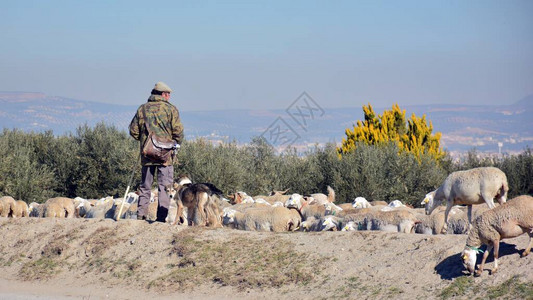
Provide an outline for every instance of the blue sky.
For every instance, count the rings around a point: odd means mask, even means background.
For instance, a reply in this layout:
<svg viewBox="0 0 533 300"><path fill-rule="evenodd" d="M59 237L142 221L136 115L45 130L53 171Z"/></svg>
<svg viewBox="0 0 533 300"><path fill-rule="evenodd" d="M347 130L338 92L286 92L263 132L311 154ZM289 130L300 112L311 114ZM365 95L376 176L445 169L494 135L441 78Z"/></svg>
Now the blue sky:
<svg viewBox="0 0 533 300"><path fill-rule="evenodd" d="M533 1L160 1L0 1L0 91L35 91L52 95L99 102L136 105L145 102L155 82L164 81L175 90L171 101L183 110L285 108L305 90L323 107L358 107L367 103L382 107L398 103L402 105L430 103L506 104L517 101L533 92Z"/></svg>

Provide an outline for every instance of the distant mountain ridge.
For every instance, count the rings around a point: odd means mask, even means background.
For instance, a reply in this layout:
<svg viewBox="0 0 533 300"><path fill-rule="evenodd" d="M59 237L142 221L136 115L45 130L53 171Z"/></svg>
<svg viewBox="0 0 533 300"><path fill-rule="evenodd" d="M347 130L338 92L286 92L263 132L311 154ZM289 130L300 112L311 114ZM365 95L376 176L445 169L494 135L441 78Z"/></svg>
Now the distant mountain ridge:
<svg viewBox="0 0 533 300"><path fill-rule="evenodd" d="M236 141L240 143L248 143L252 137L259 136L271 137L271 129L288 128L288 133L293 135L293 145L302 148L312 145L330 142L341 143L346 128L351 128L356 121L363 118L362 107L340 108L325 108L315 109L315 116L310 109L304 126L298 121L297 114L288 110L230 110L208 111L180 111L188 139L203 137L216 141ZM442 132L442 146L449 151L466 151L475 147L481 151L498 152L498 142L503 144L502 150L506 152L518 152L529 146L533 147L533 94L512 104L495 106L440 104L399 106L406 111L406 117L410 117L413 113L419 116L425 115L432 122L435 132ZM134 105L121 105L84 101L29 92L0 92L0 125L4 128L17 128L22 130L39 132L51 130L57 135L75 131L78 126L85 124L92 126L102 121L125 131L138 106ZM376 113L381 114L384 108L374 107Z"/></svg>

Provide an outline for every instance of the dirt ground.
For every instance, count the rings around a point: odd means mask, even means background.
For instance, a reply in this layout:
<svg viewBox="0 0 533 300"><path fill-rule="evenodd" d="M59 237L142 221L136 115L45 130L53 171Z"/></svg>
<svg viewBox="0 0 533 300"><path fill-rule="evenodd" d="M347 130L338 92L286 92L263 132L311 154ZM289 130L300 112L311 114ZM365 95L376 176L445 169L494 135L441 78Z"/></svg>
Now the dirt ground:
<svg viewBox="0 0 533 300"><path fill-rule="evenodd" d="M0 299L273 299L388 299L477 299L488 298L533 299L533 256L519 258L529 239L526 234L501 243L499 271L492 276L487 270L479 277L465 276L459 254L465 245L466 235L429 235L360 231L355 232L285 233L248 232L225 228L221 229L196 228L133 220L55 219L24 218L20 219L0 218ZM492 254L486 267L489 271L493 266Z"/></svg>

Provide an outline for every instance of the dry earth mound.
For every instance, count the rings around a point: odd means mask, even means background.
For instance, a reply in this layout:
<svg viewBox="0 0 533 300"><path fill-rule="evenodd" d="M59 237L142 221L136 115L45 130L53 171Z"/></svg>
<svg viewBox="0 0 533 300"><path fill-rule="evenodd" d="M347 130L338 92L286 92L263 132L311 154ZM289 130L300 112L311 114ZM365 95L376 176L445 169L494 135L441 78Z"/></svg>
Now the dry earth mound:
<svg viewBox="0 0 533 300"><path fill-rule="evenodd" d="M374 298L414 299L479 298L533 299L533 257L519 258L528 241L527 235L503 241L500 250L500 269L493 277L486 272L480 277L465 276L459 255L465 244L466 235L427 235L361 231L352 232L282 233L249 232L230 229L204 229L132 220L50 219L23 218L19 219L0 218L0 298L35 299L91 298L137 299L147 297L157 298L220 299L324 299L332 297L336 299ZM487 269L491 269L493 260L489 257Z"/></svg>

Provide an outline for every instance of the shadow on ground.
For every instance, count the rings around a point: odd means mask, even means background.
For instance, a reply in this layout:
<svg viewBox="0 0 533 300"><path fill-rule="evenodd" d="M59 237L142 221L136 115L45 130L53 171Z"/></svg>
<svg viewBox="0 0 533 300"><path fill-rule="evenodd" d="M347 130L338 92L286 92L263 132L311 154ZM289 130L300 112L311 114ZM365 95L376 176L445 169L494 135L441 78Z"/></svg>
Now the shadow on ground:
<svg viewBox="0 0 533 300"><path fill-rule="evenodd" d="M451 280L458 277L468 274L462 264L460 253L458 253L453 255L446 258L438 264L435 268L436 273L440 275L442 280ZM500 244L499 256L500 258L505 256L523 252L518 250L514 244L508 244L502 241ZM486 261L486 264L494 261L492 250ZM482 259L483 254L478 255L476 265L480 264ZM480 248L484 251L486 250L486 245Z"/></svg>

